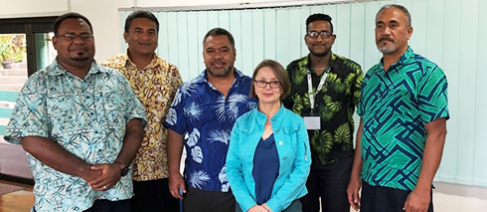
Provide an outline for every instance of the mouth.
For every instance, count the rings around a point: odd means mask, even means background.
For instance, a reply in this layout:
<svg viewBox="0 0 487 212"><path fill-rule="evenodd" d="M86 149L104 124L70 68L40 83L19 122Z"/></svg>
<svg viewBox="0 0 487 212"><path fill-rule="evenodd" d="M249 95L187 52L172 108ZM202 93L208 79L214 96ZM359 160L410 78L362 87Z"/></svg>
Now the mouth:
<svg viewBox="0 0 487 212"><path fill-rule="evenodd" d="M222 68L226 66L226 63L217 61L218 62L213 62L210 64L216 68Z"/></svg>
<svg viewBox="0 0 487 212"><path fill-rule="evenodd" d="M85 48L74 48L69 51L78 52L84 52L89 51Z"/></svg>
<svg viewBox="0 0 487 212"><path fill-rule="evenodd" d="M394 40L391 38L387 37L383 37L379 39L379 42L388 41L394 43Z"/></svg>
<svg viewBox="0 0 487 212"><path fill-rule="evenodd" d="M150 46L153 44L151 43L143 43L139 42L138 44L144 46Z"/></svg>

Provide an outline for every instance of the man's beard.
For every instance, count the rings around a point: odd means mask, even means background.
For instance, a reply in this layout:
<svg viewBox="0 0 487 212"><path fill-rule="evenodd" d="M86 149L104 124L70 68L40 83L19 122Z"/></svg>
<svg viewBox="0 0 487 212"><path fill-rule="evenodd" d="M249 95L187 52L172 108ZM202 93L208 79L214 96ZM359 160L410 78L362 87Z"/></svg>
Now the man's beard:
<svg viewBox="0 0 487 212"><path fill-rule="evenodd" d="M209 73L213 76L217 77L221 77L228 76L233 68L233 67L234 66L223 69L223 71L216 71L211 68L208 69Z"/></svg>
<svg viewBox="0 0 487 212"><path fill-rule="evenodd" d="M78 61L86 61L92 58L89 58L91 57L85 55L82 53L78 53L76 56L72 57L70 57L71 60Z"/></svg>
<svg viewBox="0 0 487 212"><path fill-rule="evenodd" d="M393 45L389 47L385 46L379 47L381 46L377 45L378 50L382 53L385 54L389 54L395 52L396 48L396 47L397 46Z"/></svg>
<svg viewBox="0 0 487 212"><path fill-rule="evenodd" d="M325 51L321 52L317 52L310 50L310 53L315 56L319 57L323 57L327 55L331 52L331 49L325 49Z"/></svg>

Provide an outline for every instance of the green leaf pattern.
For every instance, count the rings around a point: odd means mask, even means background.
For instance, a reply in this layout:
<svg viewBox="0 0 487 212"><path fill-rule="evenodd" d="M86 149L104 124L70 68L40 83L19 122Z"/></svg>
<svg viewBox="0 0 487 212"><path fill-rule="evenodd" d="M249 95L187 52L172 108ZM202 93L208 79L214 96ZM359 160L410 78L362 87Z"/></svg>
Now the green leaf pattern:
<svg viewBox="0 0 487 212"><path fill-rule="evenodd" d="M331 151L353 151L353 127L354 125L353 116L355 108L351 108L350 105L356 106L360 98L363 75L359 65L354 62L343 57L332 54L330 62L332 70L327 76L325 83L320 92L320 99L316 99L318 107L311 113L308 89L307 78L309 58L307 56L295 61L288 66L290 73L292 85L295 90L292 96L293 105L291 110L300 115L319 115L321 119L321 130L317 130L309 131L311 148L314 152L318 153L319 159L324 164L331 163L337 160L329 155ZM353 102L345 102L349 98Z"/></svg>

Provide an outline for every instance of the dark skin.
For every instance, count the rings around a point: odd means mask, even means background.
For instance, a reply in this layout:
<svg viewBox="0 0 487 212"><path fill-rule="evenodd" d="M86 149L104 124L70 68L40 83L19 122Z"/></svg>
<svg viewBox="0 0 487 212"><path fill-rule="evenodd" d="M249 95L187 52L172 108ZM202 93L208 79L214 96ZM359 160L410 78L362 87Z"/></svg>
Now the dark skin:
<svg viewBox="0 0 487 212"><path fill-rule="evenodd" d="M21 139L23 148L41 162L58 171L84 179L94 190L101 191L110 189L120 180L121 174L121 169L130 163L133 159L139 148L142 141L143 133L142 121L139 119L131 119L126 126L126 132L123 141L123 145L122 149L114 163L110 164L102 164L94 166L84 161L80 158L63 148L56 142L48 138L36 136L26 136ZM63 20L60 25L56 37L53 37L53 44L58 53L57 62L69 72L83 80L91 68L95 51L94 42L93 38L83 39L78 37L73 40L66 39L63 35L70 34L80 35L83 34L91 34L92 30L84 20L75 18Z"/></svg>
<svg viewBox="0 0 487 212"><path fill-rule="evenodd" d="M407 212L426 212L428 209L430 201L431 201L430 196L432 181L441 161L442 154L447 131L446 128L446 118L440 118L428 123L424 126L427 133L426 141L423 154L423 160L418 182L415 189L410 193L405 203L403 209ZM360 209L360 199L359 192L361 185L360 173L362 169L361 148L360 150L361 140L361 134L363 126L362 119L361 120L357 136L357 147L355 151L355 155L350 182L347 190L349 203L356 210Z"/></svg>
<svg viewBox="0 0 487 212"><path fill-rule="evenodd" d="M328 38L322 37L324 36L319 35L315 38L311 38L311 37L305 34L305 42L308 47L310 54L311 65L314 71L318 76L322 74L327 66L331 55L331 48L336 38L336 35L332 35L332 36ZM313 21L308 26L308 32L321 32L323 31L332 32L330 23L326 21Z"/></svg>
<svg viewBox="0 0 487 212"><path fill-rule="evenodd" d="M236 51L232 46L227 36L223 35L218 35L214 36L210 36L205 40L203 56L207 70L207 80L214 85L216 89L226 97L235 78L234 67L233 67L236 55ZM167 145L169 181L169 187L171 195L179 199L183 199L183 196L179 194L179 187L183 193L186 193L184 180L180 172L180 165L182 153L184 145L184 136L170 129L168 130Z"/></svg>
<svg viewBox="0 0 487 212"><path fill-rule="evenodd" d="M68 71L79 78L84 79L91 67L91 64L95 53L94 38L86 39L77 38L73 40L66 39L62 36L66 34L73 34L77 35L84 34L92 34L92 30L84 20L72 18L63 21L60 25L56 36L52 38L54 48L57 50L58 54L57 59L58 63Z"/></svg>
<svg viewBox="0 0 487 212"><path fill-rule="evenodd" d="M179 199L183 199L183 196L179 194L179 187L186 194L185 184L182 176L180 172L180 165L184 142L184 136L170 129L168 130L167 145L167 149L169 173L169 186L170 192L172 196Z"/></svg>
<svg viewBox="0 0 487 212"><path fill-rule="evenodd" d="M137 18L132 20L130 24L129 30L123 34L125 41L128 45L128 55L130 59L137 67L137 69L142 70L151 62L154 52L158 45L158 40L157 28L156 23L151 20L147 18Z"/></svg>
<svg viewBox="0 0 487 212"><path fill-rule="evenodd" d="M124 137L122 149L114 163L110 164L103 164L91 167L91 171L101 171L101 176L91 181L88 181L90 185L93 189L98 191L105 190L104 185L109 189L115 185L120 179L121 175L121 168L122 168L130 164L135 157L138 150L142 142L144 133L142 122L140 119L133 119L129 121L126 127L126 133Z"/></svg>
<svg viewBox="0 0 487 212"><path fill-rule="evenodd" d="M95 166L84 161L80 158L64 149L54 141L44 137L34 136L22 137L22 146L26 152L28 152L41 162L58 171L71 175L80 177L89 183L94 190L101 191L109 189L115 185L119 181L121 173L120 163L128 164L133 160L142 140L143 132L142 123L140 119L131 119L126 127L126 132L122 149L115 162L111 164L103 164Z"/></svg>

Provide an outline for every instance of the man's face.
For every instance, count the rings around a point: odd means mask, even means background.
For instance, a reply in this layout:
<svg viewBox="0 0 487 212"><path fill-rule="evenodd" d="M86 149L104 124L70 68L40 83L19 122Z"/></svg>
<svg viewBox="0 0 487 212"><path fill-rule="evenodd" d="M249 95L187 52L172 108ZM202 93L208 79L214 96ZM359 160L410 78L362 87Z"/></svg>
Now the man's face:
<svg viewBox="0 0 487 212"><path fill-rule="evenodd" d="M308 31L304 38L309 50L311 54L319 57L323 57L331 53L331 48L335 41L336 35L333 34L330 23L326 21L313 21L308 26ZM317 37L310 36L310 33L318 33ZM332 34L329 38L322 35L322 33L327 34Z"/></svg>
<svg viewBox="0 0 487 212"><path fill-rule="evenodd" d="M227 36L225 35L208 36L204 43L204 49L203 54L206 67L210 74L216 77L222 77L227 76L232 72L236 54L236 50L232 46Z"/></svg>
<svg viewBox="0 0 487 212"><path fill-rule="evenodd" d="M126 43L128 43L128 47L130 55L152 55L157 47L158 45L158 39L157 28L156 23L149 19L145 18L135 18L130 22L130 26L127 32L124 33L124 38Z"/></svg>
<svg viewBox="0 0 487 212"><path fill-rule="evenodd" d="M404 51L407 49L409 39L412 34L413 29L408 23L406 15L399 9L393 8L390 9L386 9L379 13L376 18L376 29L375 27L376 44L380 52L384 54L392 54Z"/></svg>
<svg viewBox="0 0 487 212"><path fill-rule="evenodd" d="M53 44L58 53L58 60L62 63L84 62L91 63L95 53L94 39L92 35L92 32L89 26L84 20L75 18L71 18L63 21L59 26L57 35L53 39ZM78 36L75 38L73 37Z"/></svg>

